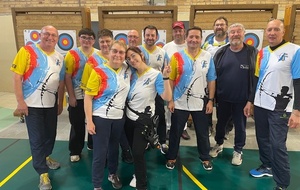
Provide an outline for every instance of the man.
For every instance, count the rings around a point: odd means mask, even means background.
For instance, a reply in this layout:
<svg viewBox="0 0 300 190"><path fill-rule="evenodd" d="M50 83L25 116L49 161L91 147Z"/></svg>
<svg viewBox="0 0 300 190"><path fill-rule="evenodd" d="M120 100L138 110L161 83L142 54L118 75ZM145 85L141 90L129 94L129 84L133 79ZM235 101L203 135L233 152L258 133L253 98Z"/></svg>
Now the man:
<svg viewBox="0 0 300 190"><path fill-rule="evenodd" d="M284 32L284 25L282 21L276 19L268 22L265 32L266 39L268 40L269 45L261 50L258 55L255 72L255 76L258 77L258 82L256 87L254 103L254 111L256 135L259 151L260 158L262 165L257 168L250 171L250 175L254 177L272 176L277 185L275 190L284 190L290 185L290 169L287 149L286 144L288 129L298 127L300 123L300 47L292 43L283 40ZM250 116L251 110L251 103L245 110L245 116Z"/></svg>
<svg viewBox="0 0 300 190"><path fill-rule="evenodd" d="M219 153L223 151L223 147L225 132L225 128L228 121L232 116L235 128L234 149L231 163L234 165L242 165L242 152L246 139L246 118L243 113L243 110L250 98L252 83L254 76L254 67L257 53L257 49L244 43L245 29L243 25L239 23L236 23L229 26L228 33L229 43L218 50L214 57L214 61L217 75L216 86L217 117L216 132L215 138L216 144L209 153L212 158L217 157Z"/></svg>
<svg viewBox="0 0 300 190"><path fill-rule="evenodd" d="M95 42L95 34L90 28L84 28L79 31L78 35L80 47L71 50L67 53L65 57L66 73L65 77L66 87L68 93L69 99L68 104L69 102L68 112L69 110L69 120L71 124L71 128L69 138L70 162L79 162L81 153L84 146L85 134L85 119L83 99L84 99L84 92L80 87L83 70L89 56L93 55L97 50L93 46ZM92 138L88 136L88 141L92 141ZM88 142L87 145L92 145L93 142ZM92 146L88 147L90 150ZM90 136L90 134L87 135Z"/></svg>
<svg viewBox="0 0 300 190"><path fill-rule="evenodd" d="M98 40L100 49L97 53L93 54L91 60L87 62L87 63L84 68L83 75L82 73L81 88L85 90L86 90L86 85L87 83L92 70L100 64L107 62L109 58L110 48L113 42L113 33L111 30L107 29L103 29L98 32ZM122 149L122 154L121 156L123 161L127 163L133 163L133 159L132 156L125 132L123 132L121 137L120 144L120 145ZM89 145L88 143L88 147L93 147L93 144Z"/></svg>
<svg viewBox="0 0 300 190"><path fill-rule="evenodd" d="M177 21L172 24L172 31L173 41L170 42L164 45L163 49L165 50L168 55L168 57L170 57L176 52L178 52L186 48L187 47L185 39L185 28L184 23L180 21ZM169 134L169 132L171 124L171 113L168 108L167 110L166 108L166 116L167 134ZM190 137L186 129L187 129L187 123L182 134L182 138L189 141Z"/></svg>
<svg viewBox="0 0 300 190"><path fill-rule="evenodd" d="M54 49L58 41L58 32L56 28L52 26L44 26L41 30L39 44L33 44L22 47L17 54L10 70L14 72L14 89L16 97L18 103L17 110L20 114L24 114L28 133L34 168L40 177L39 189L46 190L52 189L48 173L49 168L52 169L58 169L61 165L49 157L52 153L56 137L57 123L57 115L61 114L63 107L64 81L64 73L63 56Z"/></svg>
<svg viewBox="0 0 300 190"><path fill-rule="evenodd" d="M228 37L227 33L228 27L228 21L226 17L220 16L214 22L213 27L214 35L213 35L203 44L202 48L210 53L212 53L211 54L213 58L215 54L218 49L227 44L228 44ZM226 126L226 131L225 140L229 139L228 138L229 133L233 128L232 120L231 118L228 122L228 123ZM214 131L212 119L212 114L208 114L209 118L210 134L211 135Z"/></svg>
<svg viewBox="0 0 300 190"><path fill-rule="evenodd" d="M186 38L187 44L187 49L175 53L171 58L170 62L172 70L170 74L170 83L173 90L173 99L169 102L168 107L172 113L171 120L171 124L169 144L169 150L166 156L167 160L166 167L169 169L174 169L179 148L180 141L180 137L190 113L191 114L195 128L199 158L201 159L202 165L205 170L212 170L212 164L210 160L209 151L210 147L209 138L208 118L206 114L211 113L213 109L213 102L215 91L215 82L216 76L214 64L211 55L206 50L201 50L200 46L202 38L202 29L198 27L194 27L187 30ZM210 94L207 97L205 90L208 86Z"/></svg>
<svg viewBox="0 0 300 190"><path fill-rule="evenodd" d="M137 47L138 45L139 39L139 35L138 31L134 30L130 30L127 35L128 41L128 47L132 47L130 46Z"/></svg>
<svg viewBox="0 0 300 190"><path fill-rule="evenodd" d="M169 58L166 52L161 48L155 45L155 44L158 39L158 31L156 27L151 25L147 25L143 30L144 40L145 44L138 46L141 50L143 54L145 57L146 64L153 68L157 70L162 71L163 66L169 62ZM168 147L166 143L166 123L165 119L164 100L158 95L157 94L155 101L155 115L159 115L159 125L157 131L157 132L159 136L159 141L161 145L161 151L164 155L167 151Z"/></svg>

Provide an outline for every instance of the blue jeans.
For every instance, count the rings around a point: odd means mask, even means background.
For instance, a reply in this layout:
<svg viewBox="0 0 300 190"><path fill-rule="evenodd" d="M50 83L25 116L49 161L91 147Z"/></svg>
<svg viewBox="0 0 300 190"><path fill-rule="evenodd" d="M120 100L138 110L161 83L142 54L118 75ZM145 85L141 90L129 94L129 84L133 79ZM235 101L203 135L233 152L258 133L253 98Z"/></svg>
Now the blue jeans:
<svg viewBox="0 0 300 190"><path fill-rule="evenodd" d="M199 155L199 158L203 161L209 161L210 159L209 152L210 148L209 135L208 117L205 113L205 111L188 111L175 109L174 112L171 117L171 124L169 142L169 149L167 154L166 157L168 160L173 160L177 158L177 154L178 154L181 135L184 129L186 123L190 114L191 114L193 121L195 129L197 140L197 147Z"/></svg>
<svg viewBox="0 0 300 190"><path fill-rule="evenodd" d="M257 143L258 143L260 159L264 167L272 167L273 177L278 186L283 187L288 187L290 183L290 167L287 149L286 145L287 135L289 127L287 126L288 120L291 114L283 111L272 111L268 110L255 106L254 109L255 124L256 134Z"/></svg>
<svg viewBox="0 0 300 190"><path fill-rule="evenodd" d="M107 165L109 174L116 174L118 168L119 150L119 145L120 139L124 129L124 124L125 120L124 118L120 119L107 119L95 116L93 116L93 121L95 125L96 134L92 135L93 139L93 158L92 177L92 181L95 188L101 187L104 176L104 171L107 159Z"/></svg>
<svg viewBox="0 0 300 190"><path fill-rule="evenodd" d="M29 139L32 157L33 162L33 166L36 171L39 175L48 172L49 168L46 164L46 157L50 155L54 147L56 135L57 125L57 113L58 109L56 105L55 107L51 108L38 108L28 107L28 114L25 118Z"/></svg>

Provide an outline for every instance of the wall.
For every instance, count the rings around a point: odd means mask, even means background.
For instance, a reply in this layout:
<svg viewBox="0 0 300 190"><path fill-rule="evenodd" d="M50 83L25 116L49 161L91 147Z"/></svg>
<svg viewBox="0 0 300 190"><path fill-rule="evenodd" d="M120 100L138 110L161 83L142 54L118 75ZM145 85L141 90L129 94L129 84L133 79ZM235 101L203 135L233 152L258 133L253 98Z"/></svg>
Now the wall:
<svg viewBox="0 0 300 190"><path fill-rule="evenodd" d="M16 53L16 48L13 27L11 12L11 7L72 7L85 6L90 7L91 11L91 17L92 21L98 21L98 11L97 13L98 6L122 6L120 5L129 6L135 6L148 5L148 0L129 0L125 1L126 3L122 0L13 0L15 1L7 0L0 0L0 23L1 27L0 34L1 38L0 43L0 91L13 92L12 76L12 72L8 71ZM178 20L189 21L189 9L191 5L212 5L235 4L279 4L278 18L283 18L286 5L299 4L300 0L286 0L282 1L276 0L201 0L203 1L195 0L166 0L167 5L178 5Z"/></svg>

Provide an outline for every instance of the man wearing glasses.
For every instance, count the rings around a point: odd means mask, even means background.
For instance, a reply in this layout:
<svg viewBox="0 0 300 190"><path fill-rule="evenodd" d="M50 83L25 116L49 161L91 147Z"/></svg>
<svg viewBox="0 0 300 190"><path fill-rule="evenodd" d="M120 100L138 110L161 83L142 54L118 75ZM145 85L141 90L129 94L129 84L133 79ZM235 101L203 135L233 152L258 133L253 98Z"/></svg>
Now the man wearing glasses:
<svg viewBox="0 0 300 190"><path fill-rule="evenodd" d="M25 119L28 133L34 169L36 170L40 177L40 181L39 188L44 190L52 189L48 173L48 169L58 169L61 165L49 157L52 153L55 142L57 126L57 115L61 114L63 107L64 79L64 73L63 56L54 49L58 41L58 32L56 28L50 25L42 27L40 35L40 43L27 45L21 48L17 54L10 69L10 70L14 72L14 90L18 104L16 111L21 115L25 115Z"/></svg>
<svg viewBox="0 0 300 190"><path fill-rule="evenodd" d="M98 50L93 47L95 40L95 34L90 28L84 28L79 31L78 35L80 46L76 48L71 50L67 53L65 57L66 73L65 77L66 85L67 90L69 99L68 100L69 105L68 109L69 113L69 119L71 127L69 138L70 162L79 162L81 153L84 146L85 134L85 119L83 99L84 99L84 92L80 87L83 70L88 58ZM92 138L88 136L88 144L92 145Z"/></svg>
<svg viewBox="0 0 300 190"><path fill-rule="evenodd" d="M127 37L128 39L128 47L132 47L130 46L134 47L138 46L139 38L139 34L137 30L130 30L128 33Z"/></svg>

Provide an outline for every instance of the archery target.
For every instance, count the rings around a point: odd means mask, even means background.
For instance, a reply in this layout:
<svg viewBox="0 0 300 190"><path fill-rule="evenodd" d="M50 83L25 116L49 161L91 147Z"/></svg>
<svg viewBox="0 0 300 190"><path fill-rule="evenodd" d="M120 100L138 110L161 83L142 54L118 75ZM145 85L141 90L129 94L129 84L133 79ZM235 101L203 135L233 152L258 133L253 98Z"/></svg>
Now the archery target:
<svg viewBox="0 0 300 190"><path fill-rule="evenodd" d="M73 39L70 34L66 33L63 33L59 34L58 44L57 42L57 44L60 49L64 51L67 51L71 50L74 45L74 43Z"/></svg>
<svg viewBox="0 0 300 190"><path fill-rule="evenodd" d="M38 31L31 31L30 34L30 40L36 42L40 40L39 33Z"/></svg>
<svg viewBox="0 0 300 190"><path fill-rule="evenodd" d="M128 44L128 39L126 34L124 33L120 33L116 35L114 39L117 40L123 41L124 43Z"/></svg>
<svg viewBox="0 0 300 190"><path fill-rule="evenodd" d="M249 45L251 45L257 48L258 48L259 42L260 41L258 36L254 33L249 33L245 34L245 37L244 42Z"/></svg>
<svg viewBox="0 0 300 190"><path fill-rule="evenodd" d="M157 42L156 45L162 48L165 44L166 43L161 42Z"/></svg>

